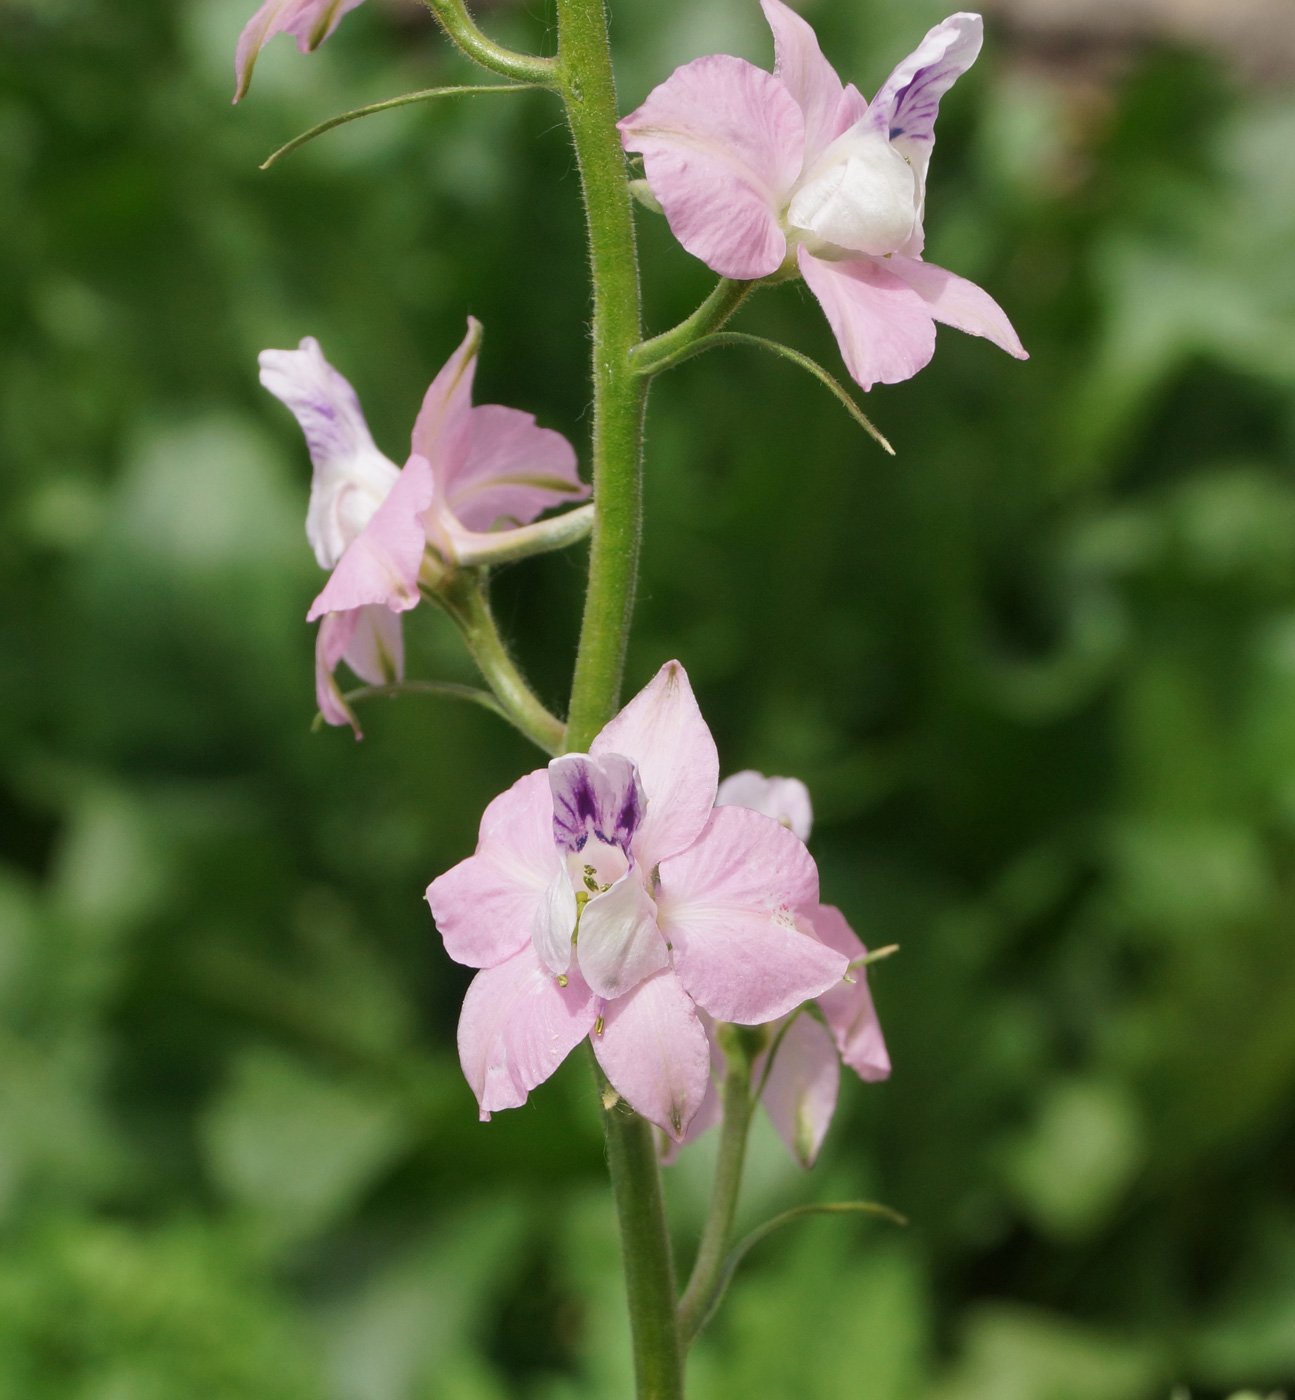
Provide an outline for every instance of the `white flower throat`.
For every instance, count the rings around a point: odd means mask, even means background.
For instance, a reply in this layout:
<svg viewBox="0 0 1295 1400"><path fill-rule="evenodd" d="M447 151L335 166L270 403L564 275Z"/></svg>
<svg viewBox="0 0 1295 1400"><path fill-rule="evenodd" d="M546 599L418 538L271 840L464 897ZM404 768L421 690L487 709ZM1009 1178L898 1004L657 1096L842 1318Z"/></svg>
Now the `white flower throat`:
<svg viewBox="0 0 1295 1400"><path fill-rule="evenodd" d="M586 898L605 892L629 870L629 859L619 846L606 843L591 835L582 850L567 853L565 865L578 901L582 895Z"/></svg>
<svg viewBox="0 0 1295 1400"><path fill-rule="evenodd" d="M787 223L839 247L880 257L904 248L916 230L919 214L919 186L910 164L877 128L860 124L829 146L791 200L787 213Z"/></svg>

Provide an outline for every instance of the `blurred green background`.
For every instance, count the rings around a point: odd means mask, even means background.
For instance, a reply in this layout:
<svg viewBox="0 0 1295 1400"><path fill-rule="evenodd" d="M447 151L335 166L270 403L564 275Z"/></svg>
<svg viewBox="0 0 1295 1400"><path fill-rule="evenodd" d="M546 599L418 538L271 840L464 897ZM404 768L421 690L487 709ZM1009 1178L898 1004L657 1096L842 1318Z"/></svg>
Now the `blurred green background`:
<svg viewBox="0 0 1295 1400"><path fill-rule="evenodd" d="M314 121L363 102L469 76L416 6L365 4L313 58L279 38L263 53L249 100L231 109L233 43L253 0L0 0L0 1397L8 1400L616 1400L629 1395L623 1302L592 1087L578 1055L522 1109L480 1126L452 1047L466 971L445 958L421 898L427 880L470 851L483 804L538 757L488 714L419 698L369 705L364 742L312 730L312 635L301 619L320 580L302 531L310 466L296 424L256 383L256 351L313 334L358 389L380 446L400 461L420 395L475 313L487 326L477 397L528 408L586 449L585 286L577 180L555 102L545 94L409 108L345 128L261 174L263 156ZM628 687L675 654L688 665L725 765L802 775L814 790L822 884L870 945L903 944L872 977L896 1072L882 1087L849 1082L820 1167L803 1176L761 1123L743 1210L751 1222L798 1201L869 1194L912 1217L909 1230L834 1220L789 1230L754 1253L691 1365L696 1400L1136 1400L1295 1383L1295 97L1242 81L1219 56L1152 42L1089 54L1043 49L992 23L985 57L945 102L929 202L929 257L985 285L1010 313L1034 358L1020 366L985 343L943 331L933 366L867 404L900 456L885 459L814 382L742 348L690 361L658 384L650 410L645 567ZM614 0L624 109L682 60L719 49L771 61L755 0ZM546 699L561 707L575 640L583 560L574 555L518 566L496 579L497 612ZM926 0L819 0L804 6L840 71L870 91L944 9ZM662 330L697 303L711 279L645 211L641 240L650 327ZM802 288L785 285L744 309L739 324L840 365L821 315ZM472 671L447 624L424 607L410 618L412 674L468 680ZM704 1209L708 1145L698 1145L668 1175L685 1260ZM520 44L551 45L542 3L492 6L485 25Z"/></svg>

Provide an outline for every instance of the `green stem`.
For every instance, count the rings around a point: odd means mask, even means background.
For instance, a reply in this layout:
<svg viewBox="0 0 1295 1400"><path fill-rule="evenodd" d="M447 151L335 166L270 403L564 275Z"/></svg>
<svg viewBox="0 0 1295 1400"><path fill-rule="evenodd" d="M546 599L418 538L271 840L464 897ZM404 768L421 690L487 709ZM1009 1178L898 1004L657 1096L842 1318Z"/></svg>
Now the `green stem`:
<svg viewBox="0 0 1295 1400"><path fill-rule="evenodd" d="M509 720L539 747L552 756L564 752L566 727L541 704L509 655L500 636L484 593L482 578L476 571L464 569L452 576L429 598L444 608L457 625L482 674Z"/></svg>
<svg viewBox="0 0 1295 1400"><path fill-rule="evenodd" d="M653 1127L615 1094L590 1048L590 1056L600 1093L610 1179L617 1210L632 1332L637 1399L642 1400L683 1400L683 1357L675 1314L676 1284Z"/></svg>
<svg viewBox="0 0 1295 1400"><path fill-rule="evenodd" d="M709 1208L693 1271L678 1307L679 1332L684 1346L689 1346L713 1310L717 1290L721 1287L739 1199L749 1127L754 1104L751 1088L753 1050L757 1050L744 1028L722 1024L717 1027L717 1034L726 1059L721 1137Z"/></svg>
<svg viewBox="0 0 1295 1400"><path fill-rule="evenodd" d="M641 531L641 476L642 424L647 384L631 367L630 354L640 338L640 298L631 197L624 155L616 128L617 107L603 0L557 0L559 39L557 78L565 104L581 177L587 216L593 292L592 325L592 472L596 515L592 535L588 586L570 705L568 738L572 749L584 750L617 708L636 584Z"/></svg>
<svg viewBox="0 0 1295 1400"><path fill-rule="evenodd" d="M636 346L632 353L632 361L637 373L651 375L678 362L683 352L696 340L719 329L736 311L752 292L761 284L757 281L737 281L722 277L703 303L688 317L673 328Z"/></svg>
<svg viewBox="0 0 1295 1400"><path fill-rule="evenodd" d="M595 511L585 607L573 681L567 736L570 749L584 751L617 708L637 577L642 515L642 424L648 381L631 367L630 353L641 338L640 295L631 197L624 155L615 125L618 115L604 0L557 0L558 42L557 77L573 140L586 209L592 282L592 472ZM616 1098L599 1070L610 1177L620 1227L638 1400L683 1400L683 1364L675 1313L676 1285L652 1127Z"/></svg>
<svg viewBox="0 0 1295 1400"><path fill-rule="evenodd" d="M556 66L552 59L518 53L494 42L479 29L469 13L463 0L423 0L451 39L469 58L483 67L517 81L552 85Z"/></svg>

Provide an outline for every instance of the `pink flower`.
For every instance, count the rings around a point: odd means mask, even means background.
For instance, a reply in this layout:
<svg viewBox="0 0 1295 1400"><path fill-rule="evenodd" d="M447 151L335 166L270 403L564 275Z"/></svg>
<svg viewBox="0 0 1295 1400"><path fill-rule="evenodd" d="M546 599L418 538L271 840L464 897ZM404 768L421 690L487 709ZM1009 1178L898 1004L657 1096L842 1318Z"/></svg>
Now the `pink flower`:
<svg viewBox="0 0 1295 1400"><path fill-rule="evenodd" d="M261 47L276 34L286 32L296 36L300 53L312 52L334 31L344 14L356 7L363 0L265 0L243 29L236 48L236 103L245 95L250 85L254 66Z"/></svg>
<svg viewBox="0 0 1295 1400"><path fill-rule="evenodd" d="M626 149L643 154L646 179L682 245L724 277L747 280L773 275L792 257L826 313L852 377L864 388L907 380L930 360L934 350L936 320L989 339L1019 359L1027 356L1002 309L976 285L921 260L927 170L940 98L978 56L983 24L978 15L958 12L930 31L916 50L893 71L870 105L852 85L845 87L821 53L812 27L779 0L760 0L775 39L776 64L773 75L727 54L700 58L680 68L619 124Z"/></svg>
<svg viewBox="0 0 1295 1400"><path fill-rule="evenodd" d="M841 984L848 958L815 935L808 918L818 907L817 870L803 843L775 821L741 807L714 807L719 769L715 746L680 663L672 662L602 730L587 755L569 754L524 777L491 803L482 818L477 852L431 883L426 896L449 955L480 970L468 990L459 1025L459 1057L485 1120L495 1110L519 1106L586 1035L613 1087L634 1109L679 1141L710 1086L708 1038L700 1014L749 1025L772 1020Z"/></svg>
<svg viewBox="0 0 1295 1400"><path fill-rule="evenodd" d="M858 963L867 950L836 907L819 904L811 919L818 939L843 955L851 966L850 976L816 998L812 1009L804 1008L769 1025L767 1047L756 1057L752 1069L753 1086L762 1086L762 1100L775 1127L803 1168L813 1166L831 1121L838 1100L841 1060L868 1083L886 1079L892 1069L863 966ZM727 778L720 786L716 803L748 806L779 822L807 841L813 820L809 794L803 783L793 778L768 778L750 769ZM722 1112L714 1078L684 1141L693 1141L718 1121ZM725 1072L724 1057L709 1024L713 1076L722 1079Z"/></svg>
<svg viewBox="0 0 1295 1400"><path fill-rule="evenodd" d="M755 770L747 769L731 775L719 785L716 806L732 805L746 807L777 820L804 842L808 841L812 827L813 815L809 793L804 783L795 778L767 777Z"/></svg>
<svg viewBox="0 0 1295 1400"><path fill-rule="evenodd" d="M413 430L411 455L402 470L376 449L352 386L325 360L318 343L308 336L295 351L267 350L260 354L261 382L293 411L306 436L314 468L306 529L319 564L333 573L308 612L307 621L323 618L315 650L319 709L330 724L357 724L342 698L333 674L340 659L370 685L402 678L404 661L399 614L418 604L420 572L433 571L490 560L524 544L543 527L530 524L545 508L587 497L590 489L579 480L574 449L560 433L537 427L533 415L497 405L473 406L470 399L482 327L469 317L467 336L429 387Z"/></svg>

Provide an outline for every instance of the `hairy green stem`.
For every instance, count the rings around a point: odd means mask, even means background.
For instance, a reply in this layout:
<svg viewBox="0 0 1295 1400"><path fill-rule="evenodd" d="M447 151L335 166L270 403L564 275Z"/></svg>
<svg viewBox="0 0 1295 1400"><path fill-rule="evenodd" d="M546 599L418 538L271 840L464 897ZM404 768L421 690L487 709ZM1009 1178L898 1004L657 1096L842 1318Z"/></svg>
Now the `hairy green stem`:
<svg viewBox="0 0 1295 1400"><path fill-rule="evenodd" d="M459 567L489 567L522 559L564 548L585 538L591 531L594 519L594 506L585 505L559 515L503 531L480 533L465 531L457 531L450 540Z"/></svg>
<svg viewBox="0 0 1295 1400"><path fill-rule="evenodd" d="M457 625L480 671L509 720L539 747L552 756L564 752L566 727L541 704L509 655L497 628L484 593L483 579L479 571L464 569L447 579L437 591L428 594L430 600L442 606Z"/></svg>
<svg viewBox="0 0 1295 1400"><path fill-rule="evenodd" d="M676 1287L673 1260L662 1192L657 1151L652 1126L618 1097L586 1041L600 1098L609 1172L617 1212L625 1270L627 1298L632 1330L637 1400L682 1400L684 1366L675 1314Z"/></svg>
<svg viewBox="0 0 1295 1400"><path fill-rule="evenodd" d="M606 18L602 0L557 0L559 35L558 82L565 104L581 178L587 217L593 293L592 320L592 471L596 517L592 535L588 587L569 712L568 741L572 749L584 750L617 708L637 577L641 529L641 477L642 423L647 384L630 366L630 353L640 338L640 297L632 207L626 164L616 127L617 111Z"/></svg>
<svg viewBox="0 0 1295 1400"><path fill-rule="evenodd" d="M727 1062L723 1090L723 1115L719 1151L708 1212L692 1274L678 1306L679 1332L683 1346L689 1346L713 1310L717 1290L721 1287L739 1198L748 1134L754 1102L751 1091L752 1060L759 1047L752 1043L750 1030L721 1023L716 1031Z"/></svg>
<svg viewBox="0 0 1295 1400"><path fill-rule="evenodd" d="M489 39L478 27L469 13L463 0L423 0L452 41L470 58L483 67L517 81L552 85L556 65L552 59L518 53Z"/></svg>
<svg viewBox="0 0 1295 1400"><path fill-rule="evenodd" d="M721 277L714 289L692 314L673 328L636 346L631 357L635 369L639 374L652 375L679 362L693 342L720 329L759 285L759 281L738 281Z"/></svg>
<svg viewBox="0 0 1295 1400"><path fill-rule="evenodd" d="M572 688L567 735L569 749L583 751L617 709L637 578L642 508L642 424L648 380L634 371L629 356L641 337L640 295L632 208L626 164L615 123L618 115L604 0L557 0L558 42L557 78L573 140L586 209L592 282L592 473L595 510L585 608ZM676 1318L676 1283L652 1127L616 1097L598 1070L603 1093L603 1119L612 1189L618 1216L631 1327L637 1400L683 1400L683 1363Z"/></svg>

